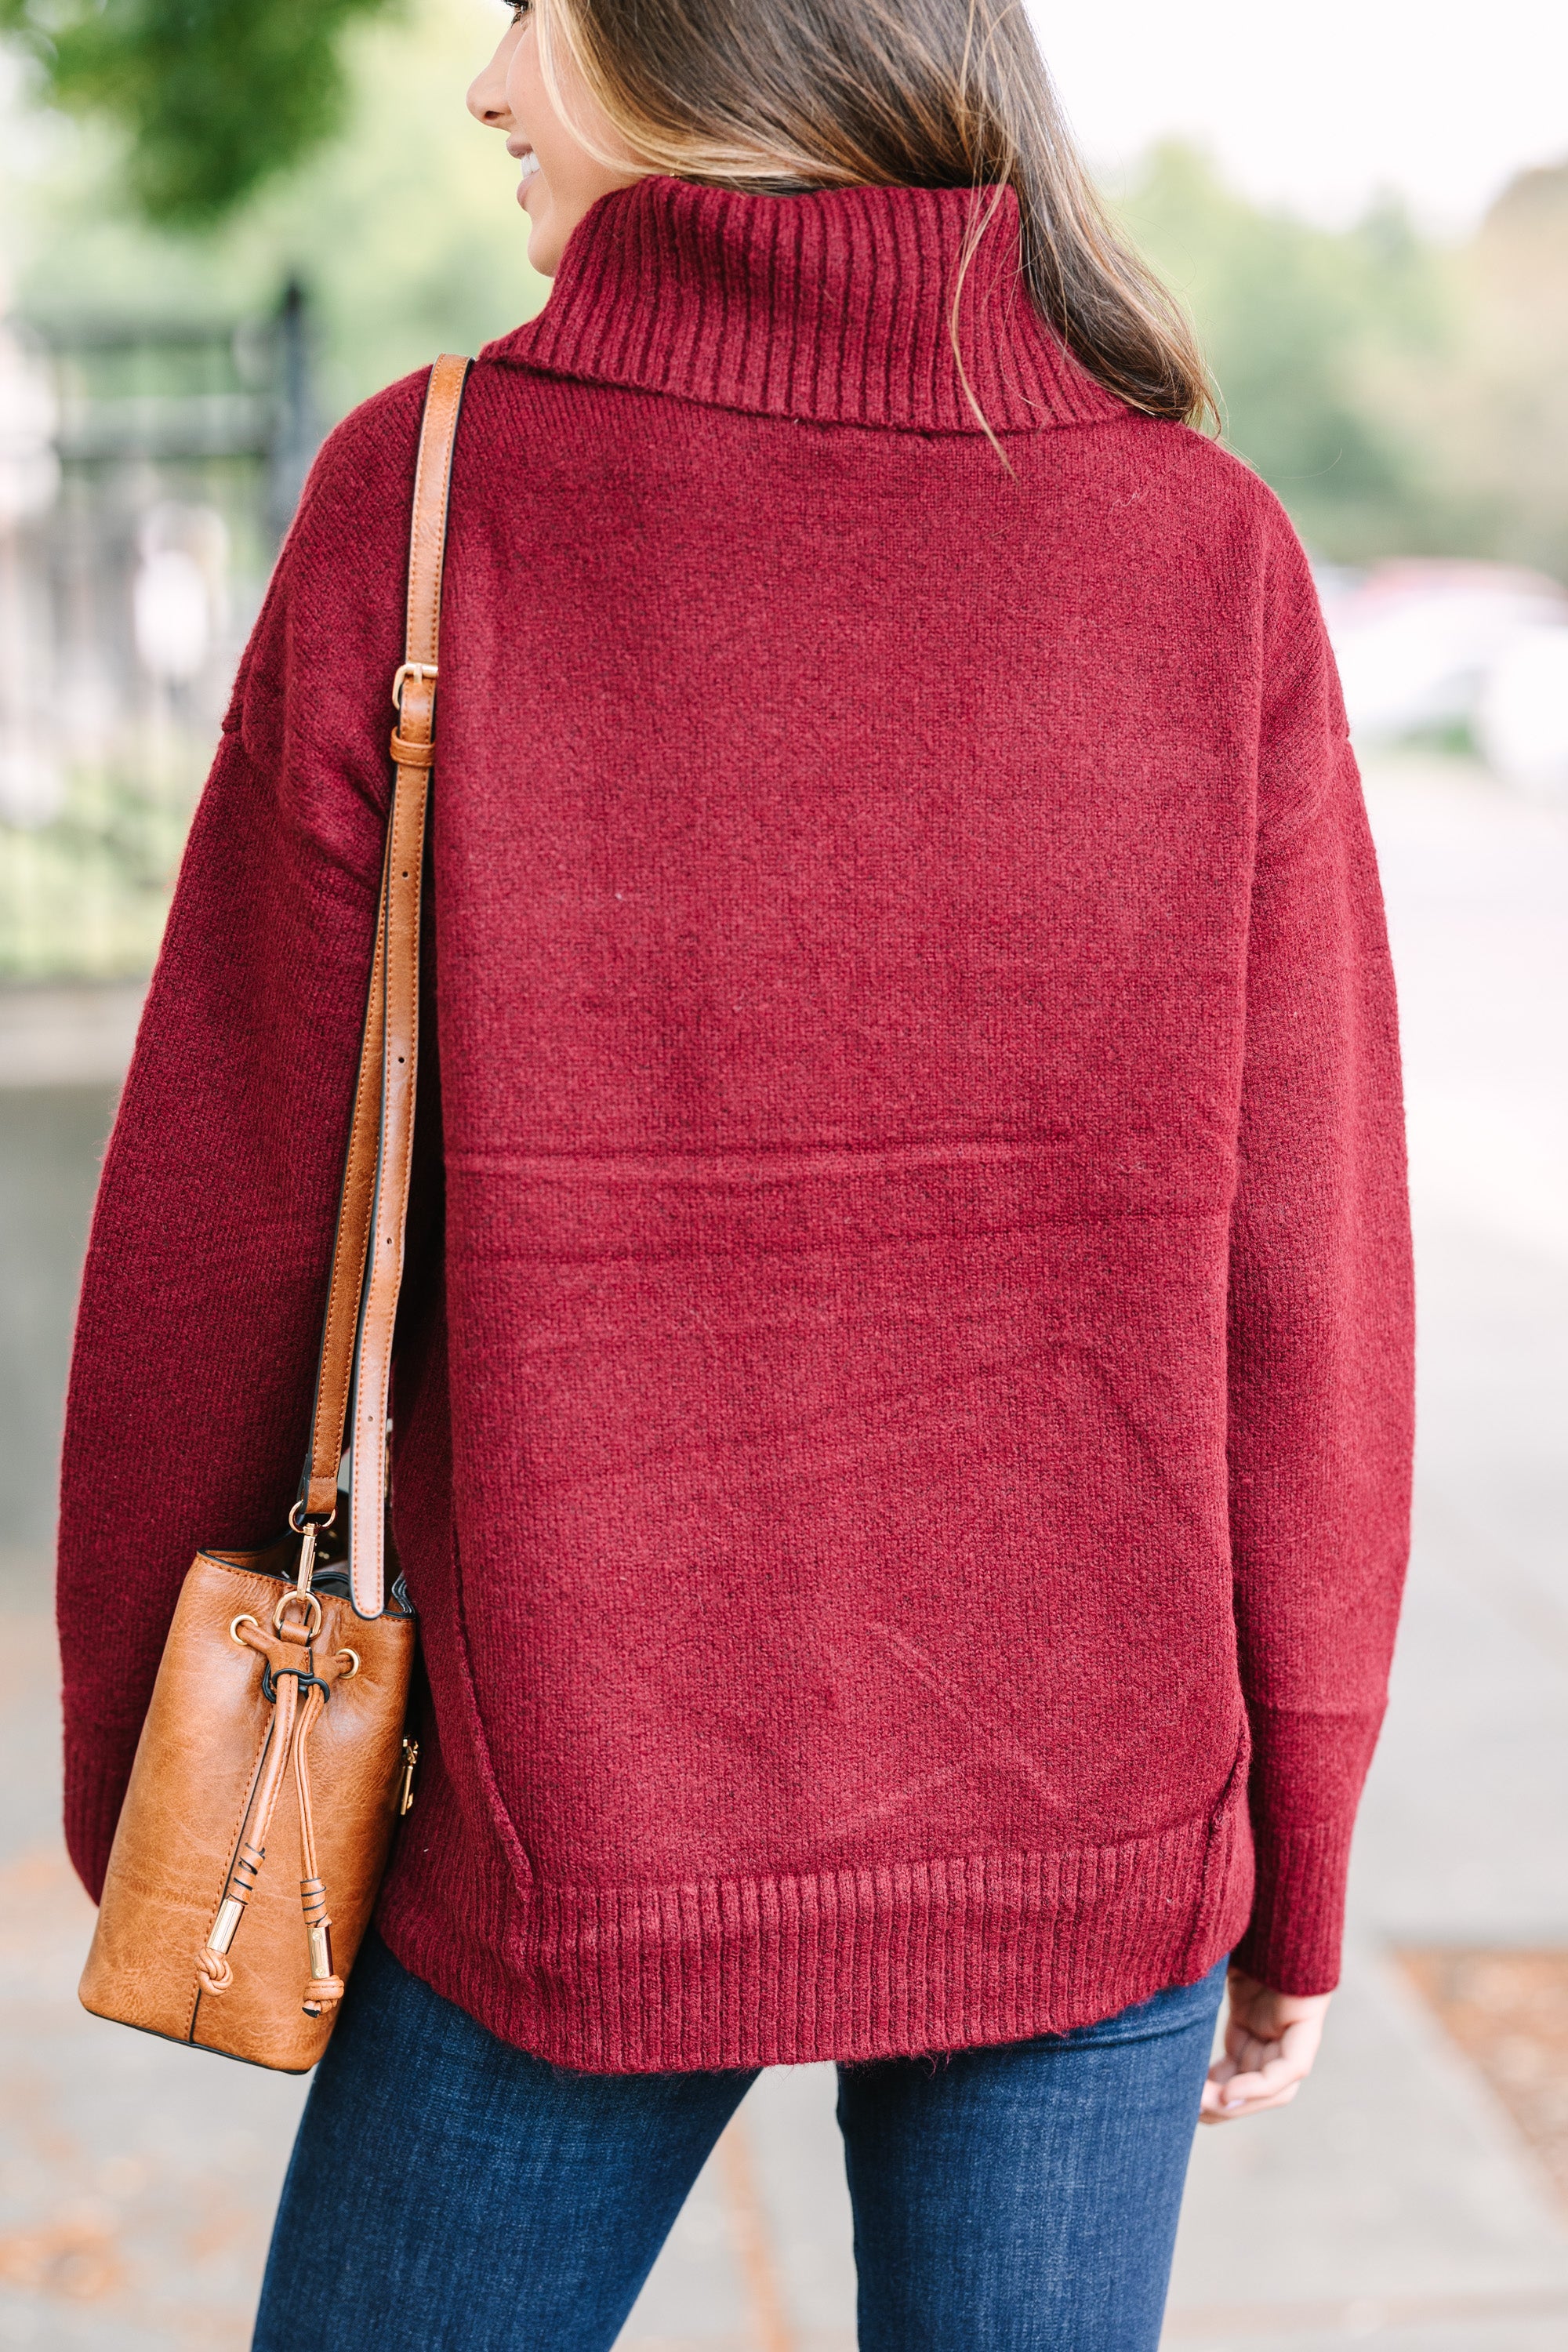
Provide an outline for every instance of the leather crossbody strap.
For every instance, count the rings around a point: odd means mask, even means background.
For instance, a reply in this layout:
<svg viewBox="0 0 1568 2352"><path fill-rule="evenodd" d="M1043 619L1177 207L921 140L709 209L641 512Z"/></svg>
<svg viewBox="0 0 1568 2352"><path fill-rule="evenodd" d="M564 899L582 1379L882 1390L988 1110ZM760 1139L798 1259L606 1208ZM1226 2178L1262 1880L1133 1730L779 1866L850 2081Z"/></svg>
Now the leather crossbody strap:
<svg viewBox="0 0 1568 2352"><path fill-rule="evenodd" d="M296 1528L323 1527L336 1511L339 1469L352 1395L353 1412L349 1544L353 1604L362 1617L379 1617L383 1609L387 1414L393 1337L402 1276L416 1087L420 920L425 836L432 765L443 562L452 458L469 360L444 353L432 368L423 418L411 517L405 657L392 683L397 721L390 739L394 775L374 949L320 1356L310 1449L294 1517Z"/></svg>

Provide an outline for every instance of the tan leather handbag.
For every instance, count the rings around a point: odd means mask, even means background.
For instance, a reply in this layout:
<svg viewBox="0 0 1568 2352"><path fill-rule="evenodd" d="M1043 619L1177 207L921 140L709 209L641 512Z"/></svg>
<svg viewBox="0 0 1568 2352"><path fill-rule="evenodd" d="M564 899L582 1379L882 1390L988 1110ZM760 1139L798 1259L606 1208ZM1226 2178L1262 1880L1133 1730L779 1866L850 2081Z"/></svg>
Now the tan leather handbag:
<svg viewBox="0 0 1568 2352"><path fill-rule="evenodd" d="M95 2014L278 2070L306 2071L321 2056L372 1910L397 1813L408 1811L417 1750L404 1728L416 1626L400 1581L384 1597L387 1401L411 1164L416 1064L421 879L433 745L441 578L451 460L468 361L444 354L432 372L422 426L411 523L405 656L393 681L395 772L375 945L321 1349L310 1453L289 1535L258 1551L202 1550L183 1584L118 1826L79 1998ZM339 1470L351 1394L353 1407L347 1563L336 1528Z"/></svg>

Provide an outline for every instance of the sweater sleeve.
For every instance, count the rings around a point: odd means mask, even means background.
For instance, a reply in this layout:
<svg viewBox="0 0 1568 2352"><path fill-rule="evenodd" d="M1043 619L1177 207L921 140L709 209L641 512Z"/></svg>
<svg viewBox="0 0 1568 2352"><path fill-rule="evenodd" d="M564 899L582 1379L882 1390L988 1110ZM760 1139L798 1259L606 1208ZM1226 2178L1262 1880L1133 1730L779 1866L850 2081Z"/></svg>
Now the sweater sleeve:
<svg viewBox="0 0 1568 2352"><path fill-rule="evenodd" d="M142 1723L183 1577L199 1546L252 1544L281 1530L300 1474L372 947L388 778L389 685L400 651L404 555L422 380L395 387L341 426L320 457L245 657L211 775L198 807L98 1192L78 1319L64 1444L57 1601L64 1675L67 1842L79 1874L97 1898Z"/></svg>
<svg viewBox="0 0 1568 2352"><path fill-rule="evenodd" d="M1408 1542L1413 1383L1412 1282L1394 993L1375 860L1334 669L1305 564L1292 538L1280 557L1269 602L1260 736L1258 839L1248 950L1246 1047L1230 1268L1229 1444L1234 1585L1240 1664L1252 1735L1250 1803L1258 1891L1237 1964L1281 1991L1312 1995L1336 1984L1352 1822L1382 1717Z"/></svg>

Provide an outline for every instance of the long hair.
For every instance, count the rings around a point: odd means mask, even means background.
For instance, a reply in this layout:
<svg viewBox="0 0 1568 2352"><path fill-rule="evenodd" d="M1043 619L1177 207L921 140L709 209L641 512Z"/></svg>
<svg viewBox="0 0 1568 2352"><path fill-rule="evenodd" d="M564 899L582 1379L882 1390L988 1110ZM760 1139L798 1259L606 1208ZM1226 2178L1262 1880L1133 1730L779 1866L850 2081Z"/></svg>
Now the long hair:
<svg viewBox="0 0 1568 2352"><path fill-rule="evenodd" d="M1158 417L1199 422L1213 412L1205 372L1192 330L1178 306L1112 225L1079 155L1020 0L533 0L543 76L561 106L563 53L631 153L649 170L731 189L779 194L847 184L973 189L976 201L960 268L960 285L1005 187L1014 189L1021 219L1023 275L1040 317L1092 376L1131 407ZM952 313L955 358L969 390L956 336L957 298Z"/></svg>

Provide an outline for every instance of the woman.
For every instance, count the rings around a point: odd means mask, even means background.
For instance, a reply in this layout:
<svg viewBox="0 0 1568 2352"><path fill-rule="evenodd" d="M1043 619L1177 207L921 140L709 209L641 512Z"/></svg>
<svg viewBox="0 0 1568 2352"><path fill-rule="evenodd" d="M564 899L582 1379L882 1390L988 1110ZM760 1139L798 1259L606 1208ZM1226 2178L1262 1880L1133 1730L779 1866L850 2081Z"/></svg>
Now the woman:
<svg viewBox="0 0 1568 2352"><path fill-rule="evenodd" d="M264 2294L258 2345L607 2347L702 2160L759 2066L837 2059L868 2347L1153 2347L1194 2123L1284 2105L1310 2066L1336 1969L1351 1824L1382 1711L1405 1540L1411 1327L1394 1005L1376 879L1332 667L1302 554L1271 496L1199 431L1204 383L1186 333L1088 193L1021 15L952 1L545 1L515 21L469 100L521 163L531 259L556 282L542 317L487 350L469 380L451 500L431 891L440 1091L423 1076L430 1230L400 1334L395 1522L430 1684L421 1791L300 2133ZM196 1541L269 1532L291 1500L279 1427L303 1427L370 951L421 377L356 411L320 457L235 689L107 1166L80 1316L61 1550L71 1851L96 1890L174 1592ZM1204 2076L1228 1959L1227 2054Z"/></svg>

